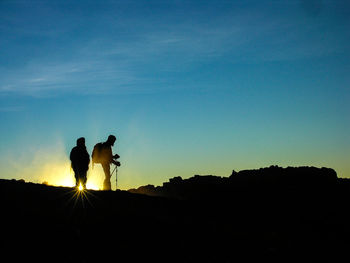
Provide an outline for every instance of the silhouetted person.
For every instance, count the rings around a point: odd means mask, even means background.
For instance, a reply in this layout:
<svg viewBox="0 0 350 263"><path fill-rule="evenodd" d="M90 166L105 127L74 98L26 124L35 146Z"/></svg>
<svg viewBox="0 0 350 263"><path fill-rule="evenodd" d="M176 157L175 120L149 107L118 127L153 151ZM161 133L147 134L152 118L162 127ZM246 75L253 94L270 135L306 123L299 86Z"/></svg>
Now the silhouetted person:
<svg viewBox="0 0 350 263"><path fill-rule="evenodd" d="M77 188L81 182L84 188L86 187L87 176L87 172L89 168L90 158L85 145L85 139L86 138L82 137L78 139L77 140L77 145L71 150L70 154L71 166L75 174L76 184Z"/></svg>
<svg viewBox="0 0 350 263"><path fill-rule="evenodd" d="M97 143L94 147L92 155L93 164L95 163L99 163L102 165L105 176L105 179L103 185L103 190L111 190L111 183L110 179L111 177L110 168L110 164L112 163L118 166L120 166L120 162L116 161L120 156L117 154L113 155L112 152L112 145L113 147L116 140L116 138L114 135L110 135L107 140L106 142L101 143Z"/></svg>

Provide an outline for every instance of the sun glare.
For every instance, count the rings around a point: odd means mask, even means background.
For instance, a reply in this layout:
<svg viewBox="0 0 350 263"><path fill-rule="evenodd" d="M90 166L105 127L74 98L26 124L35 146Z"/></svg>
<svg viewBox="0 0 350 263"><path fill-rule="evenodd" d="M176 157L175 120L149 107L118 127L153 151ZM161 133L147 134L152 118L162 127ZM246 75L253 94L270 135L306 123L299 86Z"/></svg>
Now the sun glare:
<svg viewBox="0 0 350 263"><path fill-rule="evenodd" d="M78 190L81 191L85 190L84 189L83 185L80 183L79 187L78 185Z"/></svg>

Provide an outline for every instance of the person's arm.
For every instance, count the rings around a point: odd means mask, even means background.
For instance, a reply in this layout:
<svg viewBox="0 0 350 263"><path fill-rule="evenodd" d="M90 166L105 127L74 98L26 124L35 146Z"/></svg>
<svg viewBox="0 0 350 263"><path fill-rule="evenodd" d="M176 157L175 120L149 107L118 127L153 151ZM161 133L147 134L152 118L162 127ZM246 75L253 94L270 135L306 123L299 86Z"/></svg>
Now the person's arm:
<svg viewBox="0 0 350 263"><path fill-rule="evenodd" d="M114 163L112 151L111 147L107 148L109 149L105 149L107 150L106 155L108 158L109 163Z"/></svg>

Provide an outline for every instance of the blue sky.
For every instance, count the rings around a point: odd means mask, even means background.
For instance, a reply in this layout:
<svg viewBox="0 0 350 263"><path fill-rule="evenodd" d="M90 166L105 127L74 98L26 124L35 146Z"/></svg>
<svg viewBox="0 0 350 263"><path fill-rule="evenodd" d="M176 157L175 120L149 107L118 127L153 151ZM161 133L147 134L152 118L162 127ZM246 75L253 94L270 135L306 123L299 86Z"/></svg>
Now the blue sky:
<svg viewBox="0 0 350 263"><path fill-rule="evenodd" d="M68 155L78 137L85 136L90 153L95 143L106 139L109 134L115 134L118 139L115 151L120 153L122 165L119 172L119 185L124 189L150 183L158 185L174 176L190 177L194 174L214 174L227 177L233 170L256 168L277 164L283 166L311 165L333 167L341 177L350 177L350 73L349 51L350 29L350 5L345 1L0 1L0 112L2 146L0 150L1 178L23 178L29 181L61 184L63 176L70 177ZM101 172L98 168L91 172L91 181L100 184Z"/></svg>

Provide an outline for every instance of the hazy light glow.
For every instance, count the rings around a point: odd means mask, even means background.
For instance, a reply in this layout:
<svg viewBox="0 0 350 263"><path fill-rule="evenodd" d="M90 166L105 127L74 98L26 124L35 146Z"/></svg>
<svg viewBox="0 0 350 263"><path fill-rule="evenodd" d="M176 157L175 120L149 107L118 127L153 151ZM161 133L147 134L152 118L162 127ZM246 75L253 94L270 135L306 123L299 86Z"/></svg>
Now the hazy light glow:
<svg viewBox="0 0 350 263"><path fill-rule="evenodd" d="M75 186L75 182L74 173L72 172L68 174L62 173L61 174L56 172L54 178L56 179L51 182L51 184L49 181L49 184L57 186L73 187ZM86 186L86 189L96 190L100 190L102 187L102 182L103 178L101 174L92 171L88 171L88 178ZM81 183L80 183L78 188L79 190L83 190L84 189ZM62 166L62 170L65 170L64 166L63 168Z"/></svg>
<svg viewBox="0 0 350 263"><path fill-rule="evenodd" d="M71 174L60 174L54 173L55 180L51 182L48 183L51 185L56 186L73 187L75 186L75 182L73 178L71 178Z"/></svg>
<svg viewBox="0 0 350 263"><path fill-rule="evenodd" d="M100 190L102 188L94 183L95 182L88 181L86 187L86 189L96 190Z"/></svg>

